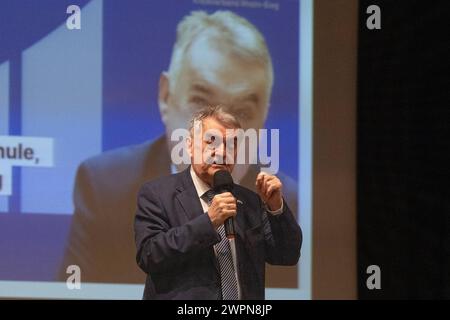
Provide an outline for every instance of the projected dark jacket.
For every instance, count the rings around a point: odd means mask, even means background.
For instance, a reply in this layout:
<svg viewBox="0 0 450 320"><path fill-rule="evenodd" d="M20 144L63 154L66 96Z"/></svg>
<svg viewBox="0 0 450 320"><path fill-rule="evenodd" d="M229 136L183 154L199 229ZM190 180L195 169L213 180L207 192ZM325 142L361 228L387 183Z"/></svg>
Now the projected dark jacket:
<svg viewBox="0 0 450 320"><path fill-rule="evenodd" d="M57 275L58 280L63 281L67 279L66 269L68 265L78 265L81 269L81 277L83 282L111 283L138 283L143 284L145 280L145 274L137 265L135 260L136 254L133 229L134 216L136 212L136 200L139 189L145 182L170 174L170 167L171 161L164 135L155 141L106 152L83 162L79 167L77 172L73 197L75 209L65 250L63 259ZM266 286L273 287L297 287L297 267L275 267L268 265ZM297 212L297 185L294 180L280 172L278 176L283 184L283 194L286 201L293 212ZM256 178L260 168L253 164L241 181L241 185L254 191Z"/></svg>
<svg viewBox="0 0 450 320"><path fill-rule="evenodd" d="M135 235L137 252L136 262L147 275L144 293L144 299L218 299L220 295L220 282L219 269L213 246L220 241L220 237L212 224L208 215L204 213L188 168L182 172L146 183L139 192L137 213L135 220ZM254 192L240 186L236 185L233 191L234 196L239 200L235 219L237 268L243 299L264 299L265 279L265 262L282 265L295 265L299 260L302 238L301 231L288 206L284 205L282 214L275 216L266 213L259 196Z"/></svg>

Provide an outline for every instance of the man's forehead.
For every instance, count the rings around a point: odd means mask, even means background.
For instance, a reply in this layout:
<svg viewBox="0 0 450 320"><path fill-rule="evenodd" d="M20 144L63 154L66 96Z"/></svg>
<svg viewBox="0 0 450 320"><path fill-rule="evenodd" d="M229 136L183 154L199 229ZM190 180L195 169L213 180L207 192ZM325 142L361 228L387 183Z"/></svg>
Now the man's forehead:
<svg viewBox="0 0 450 320"><path fill-rule="evenodd" d="M224 130L228 128L224 125L224 124L214 117L210 116L202 120L202 126L204 131L210 129Z"/></svg>
<svg viewBox="0 0 450 320"><path fill-rule="evenodd" d="M191 45L183 60L183 66L184 76L189 77L190 90L196 90L203 93L208 93L214 89L225 89L231 93L253 89L260 86L266 86L268 80L265 73L267 68L257 60L247 57L243 57L233 52L229 45L223 44L217 44L212 40L203 38L194 41Z"/></svg>
<svg viewBox="0 0 450 320"><path fill-rule="evenodd" d="M204 134L208 134L210 135L216 133L214 132L223 134L226 133L232 135L230 134L235 134L237 128L233 128L233 127L226 124L213 117L209 117L205 119L204 118L202 123L202 127Z"/></svg>

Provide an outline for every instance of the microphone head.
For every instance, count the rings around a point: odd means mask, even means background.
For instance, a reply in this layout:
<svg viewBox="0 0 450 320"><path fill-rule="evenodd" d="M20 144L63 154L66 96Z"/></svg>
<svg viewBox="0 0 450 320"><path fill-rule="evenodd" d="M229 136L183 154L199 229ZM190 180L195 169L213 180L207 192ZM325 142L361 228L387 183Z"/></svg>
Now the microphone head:
<svg viewBox="0 0 450 320"><path fill-rule="evenodd" d="M234 182L233 184L233 179L229 171L225 170L220 170L216 172L215 171L213 178L213 188L217 191L221 191L225 190L229 192L231 192L233 188Z"/></svg>

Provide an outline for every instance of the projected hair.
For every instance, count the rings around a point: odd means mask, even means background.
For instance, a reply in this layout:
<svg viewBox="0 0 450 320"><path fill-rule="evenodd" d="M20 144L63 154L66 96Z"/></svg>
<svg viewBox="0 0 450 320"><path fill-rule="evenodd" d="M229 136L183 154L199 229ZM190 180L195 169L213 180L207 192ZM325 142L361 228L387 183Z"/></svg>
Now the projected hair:
<svg viewBox="0 0 450 320"><path fill-rule="evenodd" d="M274 77L271 58L264 38L257 28L247 20L229 11L217 11L210 15L203 11L193 11L180 22L177 27L176 41L173 48L171 60L168 72L171 79L176 79L179 74L182 62L192 42L200 35L206 33L207 36L221 44L226 44L240 56L251 58L261 62L267 69L268 79L267 83L268 97L270 97ZM174 81L171 81L172 86Z"/></svg>

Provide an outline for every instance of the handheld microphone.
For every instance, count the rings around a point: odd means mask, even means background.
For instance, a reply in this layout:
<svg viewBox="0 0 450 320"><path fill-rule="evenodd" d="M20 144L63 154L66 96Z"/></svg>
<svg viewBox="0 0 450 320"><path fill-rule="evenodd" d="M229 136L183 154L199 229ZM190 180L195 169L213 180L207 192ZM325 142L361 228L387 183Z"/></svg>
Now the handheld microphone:
<svg viewBox="0 0 450 320"><path fill-rule="evenodd" d="M234 184L231 174L226 170L220 170L214 173L213 180L213 188L217 193L232 192ZM224 225L225 233L228 239L232 239L235 237L234 220L232 216L224 221Z"/></svg>

